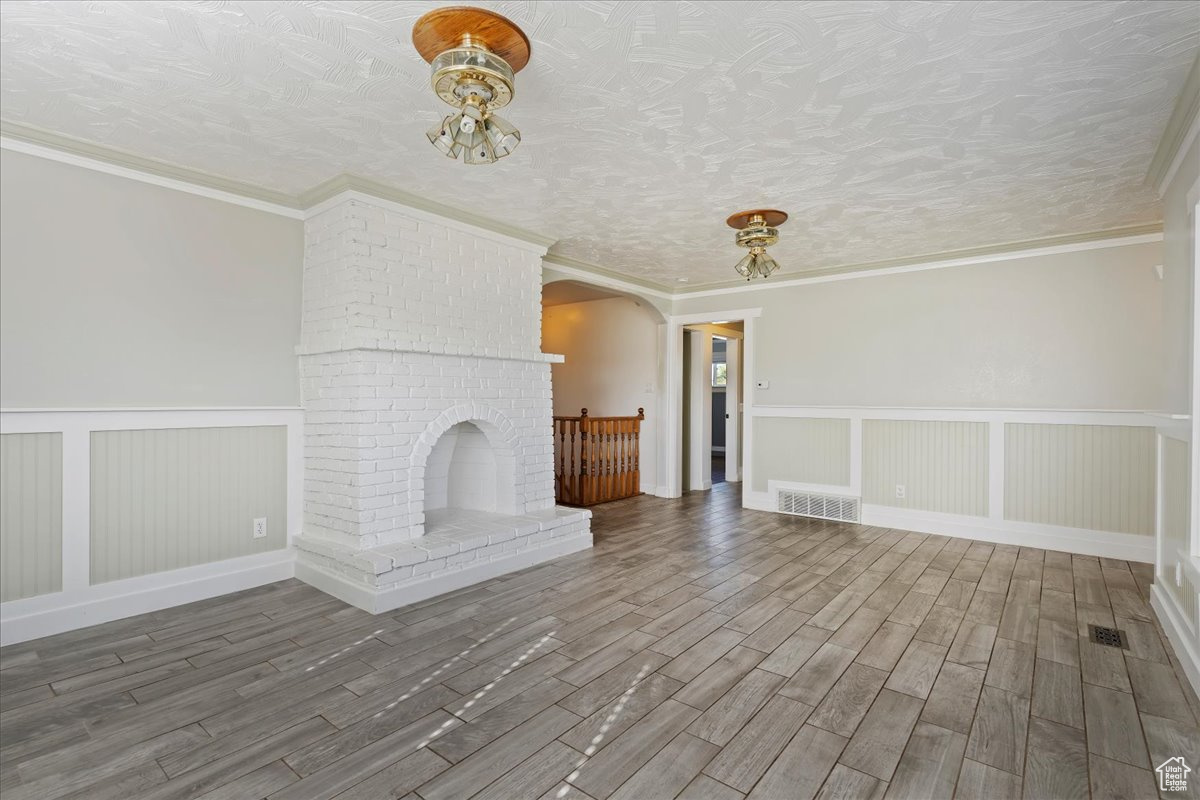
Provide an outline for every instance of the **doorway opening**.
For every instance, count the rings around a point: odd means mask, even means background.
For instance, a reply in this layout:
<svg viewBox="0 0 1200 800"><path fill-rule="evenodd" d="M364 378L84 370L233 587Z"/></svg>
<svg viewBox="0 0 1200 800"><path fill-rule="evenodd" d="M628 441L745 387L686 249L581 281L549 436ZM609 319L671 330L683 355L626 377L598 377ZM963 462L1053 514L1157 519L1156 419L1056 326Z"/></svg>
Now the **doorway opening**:
<svg viewBox="0 0 1200 800"><path fill-rule="evenodd" d="M683 325L682 421L683 425L682 491L703 491L724 483L739 483L742 478L743 448L742 421L745 396L743 358L744 323L740 320L720 320Z"/></svg>
<svg viewBox="0 0 1200 800"><path fill-rule="evenodd" d="M660 457L665 405L662 383L666 318L648 299L618 290L571 280L554 280L542 286L542 347L545 352L561 354L566 360L551 365L551 385L556 428L554 434L557 502L586 504L642 493L661 494L659 471L667 468ZM576 481L583 488L578 496L572 488ZM593 495L585 487L602 484Z"/></svg>

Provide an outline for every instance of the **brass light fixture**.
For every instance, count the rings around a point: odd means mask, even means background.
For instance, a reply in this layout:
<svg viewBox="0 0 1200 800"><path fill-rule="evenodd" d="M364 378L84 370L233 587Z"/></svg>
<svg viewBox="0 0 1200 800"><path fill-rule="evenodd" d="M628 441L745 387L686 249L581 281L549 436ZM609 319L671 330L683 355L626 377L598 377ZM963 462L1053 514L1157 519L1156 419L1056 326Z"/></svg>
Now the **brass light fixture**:
<svg viewBox="0 0 1200 800"><path fill-rule="evenodd" d="M491 163L510 154L521 141L520 132L510 123L492 112L510 103L514 95L515 74L529 62L530 41L514 23L493 12L471 7L449 7L434 10L422 16L414 25L412 36L414 46L432 68L432 86L439 98L458 110L427 131L427 139L447 157L455 159L461 154L467 164Z"/></svg>
<svg viewBox="0 0 1200 800"><path fill-rule="evenodd" d="M735 265L735 270L748 280L758 277L767 278L779 268L778 264L767 252L767 248L777 242L779 237L778 226L784 223L789 216L784 212L771 209L760 209L736 213L727 219L727 224L738 230L734 240L739 246L750 249L750 253Z"/></svg>

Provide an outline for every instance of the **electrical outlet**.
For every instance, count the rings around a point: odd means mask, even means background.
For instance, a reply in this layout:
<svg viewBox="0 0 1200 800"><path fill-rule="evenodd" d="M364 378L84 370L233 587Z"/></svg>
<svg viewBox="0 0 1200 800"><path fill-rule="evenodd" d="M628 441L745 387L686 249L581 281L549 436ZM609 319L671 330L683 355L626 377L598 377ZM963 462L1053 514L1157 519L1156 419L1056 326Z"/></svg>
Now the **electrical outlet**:
<svg viewBox="0 0 1200 800"><path fill-rule="evenodd" d="M905 499L906 495L906 486L897 484L895 491L895 495L897 499Z"/></svg>
<svg viewBox="0 0 1200 800"><path fill-rule="evenodd" d="M756 380L756 388L761 389L769 389L770 385L769 380Z"/></svg>
<svg viewBox="0 0 1200 800"><path fill-rule="evenodd" d="M267 537L267 518L255 518L253 521L253 538L258 539Z"/></svg>

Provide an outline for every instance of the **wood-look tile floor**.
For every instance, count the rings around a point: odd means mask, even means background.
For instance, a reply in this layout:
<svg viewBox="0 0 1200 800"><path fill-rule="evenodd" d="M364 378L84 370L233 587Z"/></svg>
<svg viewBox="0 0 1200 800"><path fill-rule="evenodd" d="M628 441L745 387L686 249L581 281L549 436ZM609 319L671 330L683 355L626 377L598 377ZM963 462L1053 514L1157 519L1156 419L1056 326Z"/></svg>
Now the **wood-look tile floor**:
<svg viewBox="0 0 1200 800"><path fill-rule="evenodd" d="M677 501L641 497L595 509L595 549L374 618L294 580L0 650L0 790L6 800L63 798L400 798L440 800L734 798L1155 798L1153 766L1179 754L1200 770L1196 706L1145 602L1152 572L1146 565L743 511L735 484ZM1117 625L1130 639L1126 652L1089 643L1088 624Z"/></svg>

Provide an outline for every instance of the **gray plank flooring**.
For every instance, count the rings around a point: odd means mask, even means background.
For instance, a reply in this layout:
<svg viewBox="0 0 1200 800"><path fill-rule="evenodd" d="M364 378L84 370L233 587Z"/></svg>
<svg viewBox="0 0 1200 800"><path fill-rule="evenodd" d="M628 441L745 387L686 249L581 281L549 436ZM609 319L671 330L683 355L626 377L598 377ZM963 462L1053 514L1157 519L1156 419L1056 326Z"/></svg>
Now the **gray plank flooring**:
<svg viewBox="0 0 1200 800"><path fill-rule="evenodd" d="M595 549L374 617L292 580L0 650L0 787L5 799L101 798L508 800L718 800L822 798L1052 798L1155 797L1154 765L1175 754L1200 763L1197 704L1146 601L1152 574L1147 565L742 510L736 484L675 500L641 497L595 508ZM1126 651L1091 645L1088 624L1116 625L1130 636Z"/></svg>

